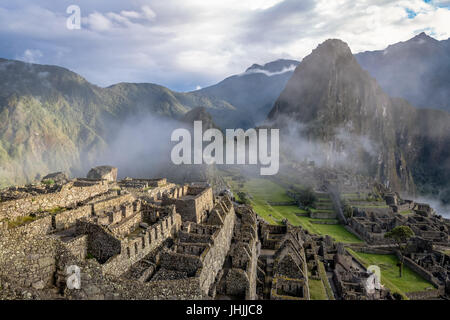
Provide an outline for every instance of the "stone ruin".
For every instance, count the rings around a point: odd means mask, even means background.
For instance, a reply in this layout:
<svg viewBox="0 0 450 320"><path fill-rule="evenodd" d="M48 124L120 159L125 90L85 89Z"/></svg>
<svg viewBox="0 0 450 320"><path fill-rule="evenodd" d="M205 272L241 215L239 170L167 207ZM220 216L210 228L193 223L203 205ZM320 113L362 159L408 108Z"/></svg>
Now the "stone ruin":
<svg viewBox="0 0 450 320"><path fill-rule="evenodd" d="M250 206L234 203L227 191L215 193L208 184L175 185L162 178L158 179L126 178L118 181L107 175L117 175L116 169L98 178L56 179L52 182L0 190L0 298L5 299L273 299L306 300L311 298L312 283L323 285L328 299L392 299L391 293L376 282L373 275L340 244L336 243L328 236L316 236L283 220L282 225L270 225L256 215ZM398 216L393 210L388 212L402 223L410 223L422 240L410 241L406 262L432 283L442 292L449 289L449 256L442 251L433 248L438 235L425 232L422 227L424 223L436 227L438 218L424 205L414 204L415 214ZM71 265L80 268L81 289L71 289L67 287L68 269ZM389 215L366 213L372 223L378 223L382 233L392 227ZM393 204L398 206L405 204L398 199Z"/></svg>
<svg viewBox="0 0 450 320"><path fill-rule="evenodd" d="M362 239L371 244L385 244L391 242L383 236L395 227L403 225L408 226L412 229L415 235L431 241L434 243L444 245L450 245L450 220L442 217L435 214L434 210L427 204L417 203L411 200L404 200L394 193L383 194L384 202L380 203L385 206L361 207L353 202L352 207L352 215L348 222L350 228Z"/></svg>
<svg viewBox="0 0 450 320"><path fill-rule="evenodd" d="M450 255L445 250L441 250L429 240L419 237L414 237L408 241L406 247L405 264L433 284L438 290L439 294L446 295L450 294ZM414 296L414 298L424 298L433 297L433 292L428 293L423 291L419 296Z"/></svg>
<svg viewBox="0 0 450 320"><path fill-rule="evenodd" d="M210 187L172 185L164 179L126 179L116 182L117 169L93 168L86 178L74 179L60 185L42 185L7 189L1 193L0 212L1 229L0 234L0 281L4 289L0 294L16 298L25 298L18 293L24 290L31 296L37 298L98 299L132 298L145 299L206 298L214 289L231 245L236 217L233 204L227 196L214 196ZM66 285L67 269L71 264L81 268L81 290L69 290Z"/></svg>
<svg viewBox="0 0 450 320"><path fill-rule="evenodd" d="M88 172L87 177L89 179L101 179L112 182L117 180L117 172L118 172L117 168L111 166L103 165L105 166L100 166L93 168Z"/></svg>
<svg viewBox="0 0 450 320"><path fill-rule="evenodd" d="M258 298L266 299L310 300L310 281L318 281L324 286L328 299L359 300L392 299L390 292L379 284L370 286L369 284L374 282L374 275L352 257L345 249L342 244L335 243L331 237L313 235L300 227L295 227L285 221L283 226L272 226L260 220L261 252L259 257L257 279L257 290Z"/></svg>

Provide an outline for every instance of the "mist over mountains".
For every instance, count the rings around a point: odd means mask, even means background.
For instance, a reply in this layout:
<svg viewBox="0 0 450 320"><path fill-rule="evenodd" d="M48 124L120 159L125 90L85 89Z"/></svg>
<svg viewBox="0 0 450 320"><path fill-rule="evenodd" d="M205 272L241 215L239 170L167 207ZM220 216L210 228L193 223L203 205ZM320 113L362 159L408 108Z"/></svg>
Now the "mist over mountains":
<svg viewBox="0 0 450 320"><path fill-rule="evenodd" d="M407 41L394 44L389 46L383 50L359 53L355 56L360 65L365 69L369 71L372 76L376 78L383 90L391 96L403 98L413 105L420 108L429 108L450 111L450 40L439 41L429 36L422 32L422 33Z"/></svg>
<svg viewBox="0 0 450 320"><path fill-rule="evenodd" d="M168 162L171 130L194 120L205 119L210 127L231 128L251 128L268 120L290 132L284 136L285 144L297 146L289 150L297 160L314 159L319 164L335 166L350 164L356 171L373 176L391 187L411 193L417 191L450 200L449 178L449 113L433 109L449 110L449 41L439 41L422 34L408 41L389 46L386 50L353 54L344 42L336 40L326 41L301 62L293 60L278 60L262 65L254 64L241 74L231 76L216 84L193 92L176 92L157 84L143 83L121 83L104 88L91 84L79 75L64 68L0 59L0 185L19 184L39 179L38 175L63 170L82 176L91 165L109 163L118 165L122 175L158 175ZM416 107L430 108L425 110Z"/></svg>
<svg viewBox="0 0 450 320"><path fill-rule="evenodd" d="M440 110L414 108L405 99L389 97L372 77L358 63L347 44L339 40L327 40L316 48L297 68L270 113L268 118L274 127L280 128L282 136L287 131L291 149L297 148L292 138L292 128L298 127L298 140L306 139L321 148L325 164L331 166L342 166L372 177L392 188L414 196L417 187L422 193L427 193L447 199L449 186L450 158L448 147L450 140L450 113ZM304 158L309 156L301 147L298 151Z"/></svg>
<svg viewBox="0 0 450 320"><path fill-rule="evenodd" d="M228 128L242 128L246 129L254 126L265 120L274 103L292 75L295 68L301 62L293 60L285 60L281 59L262 65L254 64L241 74L229 77L215 85L198 90L197 92L208 97L215 97L229 102L239 110L239 115L230 120L225 127Z"/></svg>

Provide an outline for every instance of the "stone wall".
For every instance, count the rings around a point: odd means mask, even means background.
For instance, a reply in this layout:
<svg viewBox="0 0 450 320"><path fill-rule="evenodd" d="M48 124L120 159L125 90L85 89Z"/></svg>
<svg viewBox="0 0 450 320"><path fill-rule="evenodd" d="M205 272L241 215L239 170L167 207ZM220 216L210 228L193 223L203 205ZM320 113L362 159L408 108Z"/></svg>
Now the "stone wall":
<svg viewBox="0 0 450 320"><path fill-rule="evenodd" d="M182 271L187 273L188 277L194 277L199 269L202 267L202 262L199 256L194 256L196 255L181 253L173 252L169 252L161 256L161 268L172 270Z"/></svg>
<svg viewBox="0 0 450 320"><path fill-rule="evenodd" d="M72 181L62 186L61 190L58 192L35 195L15 200L0 202L0 220L6 219L10 219L10 220L29 215L29 214L44 210L48 210L60 207L69 207L87 199L108 191L108 184L103 181L87 183Z"/></svg>
<svg viewBox="0 0 450 320"><path fill-rule="evenodd" d="M75 224L78 219L90 217L92 210L90 205L85 205L78 208L61 212L55 215L54 219L55 225L56 230L61 230L69 228L75 225Z"/></svg>
<svg viewBox="0 0 450 320"><path fill-rule="evenodd" d="M97 214L103 212L101 211L109 210L112 208L120 208L120 207L123 203L132 202L135 200L134 196L130 193L126 193L122 192L120 195L112 196L106 199L102 199L91 203L92 208L93 209L91 210Z"/></svg>
<svg viewBox="0 0 450 320"><path fill-rule="evenodd" d="M214 281L217 274L222 268L226 255L230 248L236 215L232 205L228 212L224 218L224 223L214 240L212 247L204 251L201 257L203 264L202 268L197 273L200 279L200 284L202 292L208 293L210 287Z"/></svg>
<svg viewBox="0 0 450 320"><path fill-rule="evenodd" d="M88 239L87 243L88 253L94 257L101 263L105 262L106 260L115 255L120 253L121 247L121 242L117 239L114 236L110 231L103 226L91 223L89 220L84 219L76 221L76 235L87 235Z"/></svg>
<svg viewBox="0 0 450 320"><path fill-rule="evenodd" d="M190 221L198 223L202 223L205 217L205 212L209 211L214 207L213 201L213 197L212 188L205 188L193 187L189 186L186 191L186 195L184 195L179 198L180 192L176 192L172 197L165 197L163 201L163 205L172 204L176 205L178 211L181 215L183 221Z"/></svg>
<svg viewBox="0 0 450 320"><path fill-rule="evenodd" d="M310 213L310 217L316 219L333 219L337 218L337 214L334 212L327 212L319 211L315 211Z"/></svg>
<svg viewBox="0 0 450 320"><path fill-rule="evenodd" d="M440 282L433 276L431 272L428 271L414 262L414 261L407 257L404 257L404 265L408 267L413 271L418 274L426 280L431 283L436 287L434 288L440 288L441 286ZM397 251L397 256L400 260L400 255Z"/></svg>
<svg viewBox="0 0 450 320"><path fill-rule="evenodd" d="M434 289L433 287L433 289L415 292L410 292L406 293L407 297L412 300L425 300L434 298L438 297L444 293L442 289Z"/></svg>
<svg viewBox="0 0 450 320"><path fill-rule="evenodd" d="M85 259L87 255L88 241L88 235L81 235L76 237L75 237L66 242L61 243L68 253L77 259L81 260Z"/></svg>
<svg viewBox="0 0 450 320"><path fill-rule="evenodd" d="M181 218L179 214L173 213L163 218L158 222L149 227L144 235L135 239L126 239L122 240L120 253L112 257L102 265L102 273L107 274L118 276L126 272L132 265L140 260L163 243L167 239L180 229L181 223Z"/></svg>
<svg viewBox="0 0 450 320"><path fill-rule="evenodd" d="M0 238L0 276L20 286L25 287L35 286L40 288L51 285L53 280L53 275L55 271L55 259L57 247L56 241L51 240L44 236L38 236L34 237L29 235L24 235L17 239L17 234Z"/></svg>

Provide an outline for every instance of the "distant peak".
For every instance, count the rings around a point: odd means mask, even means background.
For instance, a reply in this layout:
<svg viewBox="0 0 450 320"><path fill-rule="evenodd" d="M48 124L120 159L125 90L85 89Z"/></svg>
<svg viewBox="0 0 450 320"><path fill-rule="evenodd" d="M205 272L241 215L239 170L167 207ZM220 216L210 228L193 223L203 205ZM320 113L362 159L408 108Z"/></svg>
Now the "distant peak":
<svg viewBox="0 0 450 320"><path fill-rule="evenodd" d="M246 70L246 72L253 71L264 71L272 73L281 73L286 71L290 69L289 71L293 71L293 70L300 62L295 60L279 59L274 61L263 64L265 65L254 64Z"/></svg>
<svg viewBox="0 0 450 320"><path fill-rule="evenodd" d="M415 36L415 38L430 38L425 32L421 32L421 33Z"/></svg>
<svg viewBox="0 0 450 320"><path fill-rule="evenodd" d="M318 46L318 48L330 50L338 52L351 54L351 50L347 43L339 39L328 39Z"/></svg>
<svg viewBox="0 0 450 320"><path fill-rule="evenodd" d="M421 33L417 35L411 39L409 40L412 41L417 42L417 41L421 42L425 41L430 42L438 42L438 40L437 40L432 37L431 37L424 32L421 32Z"/></svg>
<svg viewBox="0 0 450 320"><path fill-rule="evenodd" d="M339 58L345 57L346 58L352 58L353 56L350 48L347 43L341 40L337 39L328 39L322 43L315 49L314 49L309 57L310 59L315 57L320 58L325 58L326 61L334 61Z"/></svg>

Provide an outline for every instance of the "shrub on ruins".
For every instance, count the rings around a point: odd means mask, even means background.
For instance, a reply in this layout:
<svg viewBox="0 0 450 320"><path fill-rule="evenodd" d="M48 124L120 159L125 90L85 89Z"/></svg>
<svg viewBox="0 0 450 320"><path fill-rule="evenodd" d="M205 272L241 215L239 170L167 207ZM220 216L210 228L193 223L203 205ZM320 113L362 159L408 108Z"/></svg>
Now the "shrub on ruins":
<svg viewBox="0 0 450 320"><path fill-rule="evenodd" d="M50 186L55 184L55 181L52 179L45 179L47 180L43 180L42 183L46 185L49 185Z"/></svg>
<svg viewBox="0 0 450 320"><path fill-rule="evenodd" d="M353 209L351 205L345 200L341 200L343 211L344 215L348 218L351 218L353 215Z"/></svg>
<svg viewBox="0 0 450 320"><path fill-rule="evenodd" d="M404 253L405 247L403 244L407 242L410 238L414 236L414 232L413 231L410 227L406 226L398 226L393 229L385 234L385 238L392 239L396 244L399 250L400 254L400 261L398 265L399 267L399 276L402 277L402 272L404 260Z"/></svg>
<svg viewBox="0 0 450 320"><path fill-rule="evenodd" d="M300 191L298 197L298 201L305 207L313 207L315 203L317 200L317 198L312 188L310 187L307 188Z"/></svg>
<svg viewBox="0 0 450 320"><path fill-rule="evenodd" d="M250 201L246 193L241 191L242 192L238 192L237 195L240 200L239 202L242 204L250 204Z"/></svg>

